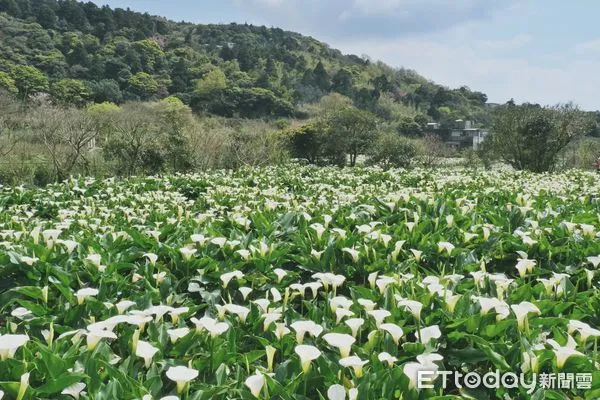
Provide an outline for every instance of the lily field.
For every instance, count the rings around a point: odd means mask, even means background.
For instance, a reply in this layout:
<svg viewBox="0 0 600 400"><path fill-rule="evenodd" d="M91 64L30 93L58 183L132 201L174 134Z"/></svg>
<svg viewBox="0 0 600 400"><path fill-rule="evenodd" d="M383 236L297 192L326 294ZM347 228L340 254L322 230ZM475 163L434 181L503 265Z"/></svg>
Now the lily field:
<svg viewBox="0 0 600 400"><path fill-rule="evenodd" d="M477 172L455 168L403 170L317 168L290 166L161 177L99 180L75 179L41 189L0 186L0 399L187 400L234 399L334 400L429 399L600 399L598 340L600 336L600 175L581 171L547 174L500 171ZM442 371L485 374L492 371L520 374L539 383L532 391L521 385L471 388L443 378ZM562 377L572 385L544 385L541 376ZM420 385L418 371L430 372L431 388Z"/></svg>

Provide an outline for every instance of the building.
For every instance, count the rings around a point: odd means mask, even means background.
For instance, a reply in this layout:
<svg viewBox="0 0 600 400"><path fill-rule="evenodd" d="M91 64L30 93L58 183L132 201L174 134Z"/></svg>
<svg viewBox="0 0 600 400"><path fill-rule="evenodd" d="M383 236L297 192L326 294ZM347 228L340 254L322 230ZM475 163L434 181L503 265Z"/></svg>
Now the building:
<svg viewBox="0 0 600 400"><path fill-rule="evenodd" d="M448 145L457 150L461 150L469 148L476 150L480 149L487 137L489 133L487 129L475 127L474 121L460 119L455 121L455 128L451 130L450 136L447 141Z"/></svg>

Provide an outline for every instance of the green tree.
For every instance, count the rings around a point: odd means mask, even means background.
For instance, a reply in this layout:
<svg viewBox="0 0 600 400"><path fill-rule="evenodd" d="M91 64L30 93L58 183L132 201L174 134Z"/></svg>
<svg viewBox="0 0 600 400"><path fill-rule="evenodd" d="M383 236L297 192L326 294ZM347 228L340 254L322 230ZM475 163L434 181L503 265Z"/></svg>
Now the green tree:
<svg viewBox="0 0 600 400"><path fill-rule="evenodd" d="M163 143L162 147L167 168L172 172L180 172L188 170L191 166L190 161L191 158L188 150L186 132L193 122L192 110L179 99L175 97L171 96L153 104L152 110L158 119L162 136L161 140Z"/></svg>
<svg viewBox="0 0 600 400"><path fill-rule="evenodd" d="M376 116L368 112L356 109L355 107L344 107L328 115L326 121L328 137L327 141L326 152L332 161L338 164L345 164L346 155L349 155L350 166L355 166L359 155L365 153L374 140L376 136L377 123ZM343 159L339 155L343 153Z"/></svg>
<svg viewBox="0 0 600 400"><path fill-rule="evenodd" d="M128 79L128 83L131 91L143 99L148 99L157 93L159 86L158 82L149 74L144 72L140 72L133 75Z"/></svg>
<svg viewBox="0 0 600 400"><path fill-rule="evenodd" d="M116 103L121 103L123 99L123 95L117 82L113 80L107 79L103 79L105 80L88 82L87 84L91 99L97 103L109 102Z"/></svg>
<svg viewBox="0 0 600 400"><path fill-rule="evenodd" d="M227 89L227 79L223 71L218 68L214 68L209 72L201 79L197 80L195 84L196 93L201 96L210 95L223 90Z"/></svg>
<svg viewBox="0 0 600 400"><path fill-rule="evenodd" d="M319 61L313 71L313 75L314 83L319 89L326 91L330 91L331 81L330 76L326 70L322 61Z"/></svg>
<svg viewBox="0 0 600 400"><path fill-rule="evenodd" d="M17 65L12 68L11 74L20 95L24 97L42 92L47 92L49 88L49 82L47 77L39 70L33 66L25 65Z"/></svg>
<svg viewBox="0 0 600 400"><path fill-rule="evenodd" d="M397 133L388 130L378 134L377 139L367 152L368 158L366 163L380 165L386 169L393 167L409 168L415 161L417 153L417 147L405 138L400 137Z"/></svg>
<svg viewBox="0 0 600 400"><path fill-rule="evenodd" d="M347 68L342 68L335 74L332 80L332 90L345 96L352 97L353 81L353 77L351 72Z"/></svg>
<svg viewBox="0 0 600 400"><path fill-rule="evenodd" d="M6 91L11 94L16 94L18 93L18 89L16 85L15 81L8 73L1 71L0 72L0 89L2 89Z"/></svg>
<svg viewBox="0 0 600 400"><path fill-rule="evenodd" d="M530 170L536 172L548 171L554 168L558 154L573 140L590 132L594 124L590 114L580 111L576 106L569 104L550 107L542 107L536 104L525 104L521 105L507 104L499 112L493 124L492 131L492 145L496 154L513 167L520 170Z"/></svg>
<svg viewBox="0 0 600 400"><path fill-rule="evenodd" d="M89 96L88 90L84 82L76 79L61 79L53 84L50 92L53 98L56 103L64 106L73 105L77 107L81 107L85 105Z"/></svg>

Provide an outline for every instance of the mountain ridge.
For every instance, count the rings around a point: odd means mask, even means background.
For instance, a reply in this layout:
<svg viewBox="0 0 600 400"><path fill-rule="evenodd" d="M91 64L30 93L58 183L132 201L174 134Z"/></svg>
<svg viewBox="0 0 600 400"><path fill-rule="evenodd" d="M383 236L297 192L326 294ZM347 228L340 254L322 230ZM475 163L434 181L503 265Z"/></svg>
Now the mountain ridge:
<svg viewBox="0 0 600 400"><path fill-rule="evenodd" d="M384 97L394 103L411 108L428 119L450 123L455 119L473 119L484 125L489 119L486 95L463 86L455 90L439 85L409 69L392 67L337 50L313 37L286 30L246 24L195 24L191 22L176 22L163 17L135 11L67 0L0 0L0 86L24 96L40 93L49 93L55 102L81 106L90 102L148 100L175 95L199 112L207 112L228 117L236 116L254 118L302 117L301 105L316 102L324 95L336 93L349 97L361 109L376 111L378 102Z"/></svg>

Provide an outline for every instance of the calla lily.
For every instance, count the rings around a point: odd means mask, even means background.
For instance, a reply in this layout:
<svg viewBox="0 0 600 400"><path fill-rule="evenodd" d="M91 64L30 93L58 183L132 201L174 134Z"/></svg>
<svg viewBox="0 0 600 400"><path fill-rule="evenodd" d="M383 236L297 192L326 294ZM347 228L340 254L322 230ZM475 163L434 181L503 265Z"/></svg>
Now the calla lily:
<svg viewBox="0 0 600 400"><path fill-rule="evenodd" d="M153 253L146 253L143 255L146 259L147 258L151 265L155 265L158 258L158 255L157 255Z"/></svg>
<svg viewBox="0 0 600 400"><path fill-rule="evenodd" d="M123 300L115 304L118 313L121 314L122 314L128 309L135 305L136 305L136 303L132 301L128 300Z"/></svg>
<svg viewBox="0 0 600 400"><path fill-rule="evenodd" d="M438 325L434 325L432 326L423 328L417 331L417 335L421 342L421 343L425 344L429 343L432 339L439 339L441 336L441 332Z"/></svg>
<svg viewBox="0 0 600 400"><path fill-rule="evenodd" d="M335 313L336 315L336 324L339 324L343 318L350 317L354 316L354 313L352 311L345 309L341 308L337 308Z"/></svg>
<svg viewBox="0 0 600 400"><path fill-rule="evenodd" d="M339 363L344 367L349 367L353 368L356 377L362 377L363 373L363 366L369 362L368 360L361 360L359 357L355 356L349 356L351 357L347 357L340 359Z"/></svg>
<svg viewBox="0 0 600 400"><path fill-rule="evenodd" d="M190 329L186 327L182 327L184 328L173 329L169 329L167 330L167 334L168 334L172 344L174 344L180 339L186 336L190 331Z"/></svg>
<svg viewBox="0 0 600 400"><path fill-rule="evenodd" d="M28 317L32 316L32 312L27 309L23 307L18 307L11 312L11 316L15 317L22 320L27 318Z"/></svg>
<svg viewBox="0 0 600 400"><path fill-rule="evenodd" d="M517 263L516 268L518 271L521 278L525 277L527 273L531 273L536 264L536 260L522 259L520 259Z"/></svg>
<svg viewBox="0 0 600 400"><path fill-rule="evenodd" d="M600 255L598 256L593 256L587 257L587 261L592 264L594 268L598 268L598 267L600 264Z"/></svg>
<svg viewBox="0 0 600 400"><path fill-rule="evenodd" d="M346 398L346 392L345 388L341 385L337 384L330 386L327 391L328 400L345 400Z"/></svg>
<svg viewBox="0 0 600 400"><path fill-rule="evenodd" d="M149 308L144 311L145 314L150 315L154 315L155 317L155 321L157 322L161 321L164 315L168 313L173 311L174 309L173 307L165 305L157 305Z"/></svg>
<svg viewBox="0 0 600 400"><path fill-rule="evenodd" d="M99 291L98 289L92 288L84 288L79 290L78 290L76 294L77 300L80 305L84 302L86 298L90 297L94 297L98 295Z"/></svg>
<svg viewBox="0 0 600 400"><path fill-rule="evenodd" d="M322 236L326 229L322 224L318 223L314 223L310 225L311 230L312 229L315 230L315 231L317 235L317 240L320 240Z"/></svg>
<svg viewBox="0 0 600 400"><path fill-rule="evenodd" d="M403 372L409 379L409 389L417 389L419 372L421 371L425 372L425 371L433 377L435 377L435 373L438 371L438 367L434 364L423 364L419 362L410 362L405 364L403 368Z"/></svg>
<svg viewBox="0 0 600 400"><path fill-rule="evenodd" d="M377 329L383 323L384 319L392 315L390 311L382 309L378 309L378 310L367 311L367 314L371 316L375 319Z"/></svg>
<svg viewBox="0 0 600 400"><path fill-rule="evenodd" d="M245 380L245 384L249 389L254 397L260 398L260 394L265 383L265 379L263 374L257 373L249 377Z"/></svg>
<svg viewBox="0 0 600 400"><path fill-rule="evenodd" d="M207 330L212 338L214 338L224 333L229 329L229 325L224 322L218 322L210 317L204 317L199 320L193 317L190 321L196 325L196 331L199 333L203 331L203 330Z"/></svg>
<svg viewBox="0 0 600 400"><path fill-rule="evenodd" d="M439 354L435 353L425 353L427 354L422 354L418 356L417 357L417 361L425 365L432 365L439 361L443 361L443 357Z"/></svg>
<svg viewBox="0 0 600 400"><path fill-rule="evenodd" d="M268 345L265 348L267 359L268 371L272 371L273 369L274 358L276 353L276 348L272 346Z"/></svg>
<svg viewBox="0 0 600 400"><path fill-rule="evenodd" d="M26 373L22 375L21 375L19 388L17 396L17 400L22 400L24 397L28 388L29 388L29 383L30 373Z"/></svg>
<svg viewBox="0 0 600 400"><path fill-rule="evenodd" d="M350 335L346 334L334 333L328 333L323 336L323 338L329 345L338 349L342 358L348 357L350 354L352 344L357 340Z"/></svg>
<svg viewBox="0 0 600 400"><path fill-rule="evenodd" d="M18 335L8 334L6 335L0 335L0 360L4 361L5 360L13 358L16 352L19 348L23 346L29 341L29 337L26 335Z"/></svg>
<svg viewBox="0 0 600 400"><path fill-rule="evenodd" d="M385 293L386 288L391 284L395 284L396 283L396 279L387 276L383 276L381 277L375 281L376 286L378 287L381 295L384 295Z"/></svg>
<svg viewBox="0 0 600 400"><path fill-rule="evenodd" d="M89 351L93 351L97 346L100 341L105 338L108 339L117 339L116 334L110 331L104 330L92 330L87 332L86 337L87 335L87 347Z"/></svg>
<svg viewBox="0 0 600 400"><path fill-rule="evenodd" d="M76 383L64 389L61 393L61 394L68 395L74 398L75 399L79 399L81 392L86 388L86 384L84 383Z"/></svg>
<svg viewBox="0 0 600 400"><path fill-rule="evenodd" d="M540 314L539 308L533 304L529 302L522 302L522 303L510 306L514 313L517 319L519 329L524 330L527 325L527 314L530 313Z"/></svg>
<svg viewBox="0 0 600 400"><path fill-rule="evenodd" d="M547 342L554 350L556 358L557 367L562 368L566 362L569 357L576 356L584 356L582 353L576 350L576 344L570 336L568 338L569 340L566 346L562 346L552 339L547 340Z"/></svg>
<svg viewBox="0 0 600 400"><path fill-rule="evenodd" d="M445 298L445 302L447 310L451 313L454 313L455 308L457 303L460 299L463 296L459 295L454 295L450 292L447 292Z"/></svg>
<svg viewBox="0 0 600 400"><path fill-rule="evenodd" d="M222 247L226 244L227 240L225 237L215 237L210 240L210 243L216 245L220 247Z"/></svg>
<svg viewBox="0 0 600 400"><path fill-rule="evenodd" d="M309 320L307 321L296 321L289 326L296 332L296 340L298 344L302 344L306 333L310 333L310 335L316 338L322 333L323 327L315 323L314 321Z"/></svg>
<svg viewBox="0 0 600 400"><path fill-rule="evenodd" d="M267 331L269 327L272 323L276 322L282 318L282 314L280 313L266 313L261 316L264 318L263 331Z"/></svg>
<svg viewBox="0 0 600 400"><path fill-rule="evenodd" d="M352 336L356 338L357 335L360 328L364 323L364 319L360 318L352 318L346 320L345 323L350 328L352 332Z"/></svg>
<svg viewBox="0 0 600 400"><path fill-rule="evenodd" d="M189 307L178 307L180 308L175 308L171 310L168 312L171 317L173 324L177 324L180 315L187 314L189 311Z"/></svg>
<svg viewBox="0 0 600 400"><path fill-rule="evenodd" d="M423 304L417 301L413 300L407 300L405 299L398 302L398 306L400 306L411 313L416 320L420 320L421 318L421 311L423 307Z"/></svg>
<svg viewBox="0 0 600 400"><path fill-rule="evenodd" d="M238 288L238 290L242 295L243 299L246 300L248 296L253 290L252 288L246 287L242 287Z"/></svg>
<svg viewBox="0 0 600 400"><path fill-rule="evenodd" d="M300 359L303 371L306 374L310 370L311 362L319 357L321 353L315 346L309 345L297 345L295 348L296 355L297 353Z"/></svg>
<svg viewBox="0 0 600 400"><path fill-rule="evenodd" d="M189 261L197 251L197 249L188 247L182 247L184 248L180 248L179 251L183 257L185 259L183 260Z"/></svg>
<svg viewBox="0 0 600 400"><path fill-rule="evenodd" d="M383 363L384 362L388 363L388 366L392 367L394 363L398 361L399 360L395 357L386 352L383 352L378 355L378 360Z"/></svg>
<svg viewBox="0 0 600 400"><path fill-rule="evenodd" d="M228 285L231 280L235 278L237 280L242 279L244 275L241 271L237 270L238 271L234 271L222 274L220 277L221 280L224 288L227 288Z"/></svg>
<svg viewBox="0 0 600 400"><path fill-rule="evenodd" d="M275 325L276 327L274 333L278 340L280 340L285 336L291 332L286 326L285 323L276 323Z"/></svg>
<svg viewBox="0 0 600 400"><path fill-rule="evenodd" d="M335 313L337 309L341 307L342 308L347 309L351 307L353 303L352 300L345 298L347 297L340 296L336 296L338 297L334 297L329 300L329 304L331 309L331 311Z"/></svg>
<svg viewBox="0 0 600 400"><path fill-rule="evenodd" d="M527 352L523 352L522 355L523 361L521 365L521 369L523 373L526 373L530 371L537 373L539 370L539 360L537 356L535 354Z"/></svg>
<svg viewBox="0 0 600 400"><path fill-rule="evenodd" d="M360 254L359 251L353 248L343 248L342 251L349 254L351 257L354 263L358 262Z"/></svg>
<svg viewBox="0 0 600 400"><path fill-rule="evenodd" d="M451 255L452 251L456 248L455 247L452 243L446 242L439 242L438 245L437 252L440 253L444 251L449 255Z"/></svg>
<svg viewBox="0 0 600 400"><path fill-rule="evenodd" d="M352 388L348 390L348 400L357 400L359 392L357 388Z"/></svg>
<svg viewBox="0 0 600 400"><path fill-rule="evenodd" d="M139 340L136 346L136 356L143 358L145 363L145 368L150 368L153 356L160 350L153 346L148 342Z"/></svg>
<svg viewBox="0 0 600 400"><path fill-rule="evenodd" d="M195 243L197 243L202 246L203 245L204 245L207 240L207 239L204 235L200 234L193 234L190 236L190 240Z"/></svg>
<svg viewBox="0 0 600 400"><path fill-rule="evenodd" d="M273 270L273 271L277 277L277 282L280 283L287 274L287 271L284 270L280 268L277 268Z"/></svg>
<svg viewBox="0 0 600 400"><path fill-rule="evenodd" d="M91 253L93 254L88 255L85 260L91 264L97 267L99 267L101 264L101 255L96 253Z"/></svg>
<svg viewBox="0 0 600 400"><path fill-rule="evenodd" d="M378 304L368 299L365 299L361 298L356 301L367 311L369 311L374 310L377 305Z"/></svg>
<svg viewBox="0 0 600 400"><path fill-rule="evenodd" d="M251 253L249 250L245 249L240 249L235 252L241 256L243 260L248 261L251 254Z"/></svg>
<svg viewBox="0 0 600 400"><path fill-rule="evenodd" d="M401 327L395 324L391 323L384 323L379 326L379 329L385 331L391 335L396 345L398 345L401 338L404 334L404 333Z"/></svg>
<svg viewBox="0 0 600 400"><path fill-rule="evenodd" d="M243 323L245 322L248 315L250 313L250 309L246 307L237 305L229 303L224 306L224 307L227 312L237 315L241 322Z"/></svg>
<svg viewBox="0 0 600 400"><path fill-rule="evenodd" d="M178 366L176 367L171 367L167 370L166 375L172 381L176 382L177 386L177 393L181 394L184 390L187 383L197 378L199 374L197 370L182 366Z"/></svg>
<svg viewBox="0 0 600 400"><path fill-rule="evenodd" d="M595 337L600 337L600 330L593 328L589 325L581 321L571 320L568 325L568 333L571 334L576 331L580 332L581 340L585 344L590 336Z"/></svg>

